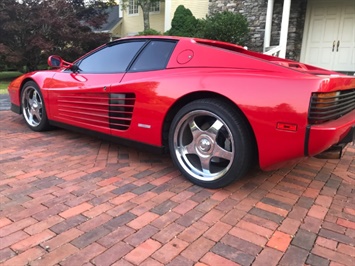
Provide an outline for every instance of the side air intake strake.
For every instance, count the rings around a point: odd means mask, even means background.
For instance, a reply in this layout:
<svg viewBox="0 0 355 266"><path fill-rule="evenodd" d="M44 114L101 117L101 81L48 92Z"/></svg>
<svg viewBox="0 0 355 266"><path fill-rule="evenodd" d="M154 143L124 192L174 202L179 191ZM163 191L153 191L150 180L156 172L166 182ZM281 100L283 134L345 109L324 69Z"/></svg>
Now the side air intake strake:
<svg viewBox="0 0 355 266"><path fill-rule="evenodd" d="M109 117L110 127L114 129L127 130L131 123L135 101L135 94L131 93L110 93L109 108Z"/></svg>
<svg viewBox="0 0 355 266"><path fill-rule="evenodd" d="M135 102L135 94L131 93L120 93L118 94L114 93L110 94L104 93L70 93L63 95L58 96L58 113L60 117L73 121L73 123L80 123L104 128L108 128L123 130L127 130L131 124L132 115Z"/></svg>

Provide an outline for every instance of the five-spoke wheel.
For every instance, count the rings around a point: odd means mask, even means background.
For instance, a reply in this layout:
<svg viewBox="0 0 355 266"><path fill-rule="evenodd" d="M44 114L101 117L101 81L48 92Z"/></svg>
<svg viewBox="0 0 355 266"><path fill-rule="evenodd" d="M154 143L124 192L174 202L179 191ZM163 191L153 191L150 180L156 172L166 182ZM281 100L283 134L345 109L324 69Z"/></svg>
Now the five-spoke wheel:
<svg viewBox="0 0 355 266"><path fill-rule="evenodd" d="M40 131L48 129L49 125L43 100L42 95L36 83L30 81L25 84L21 93L21 101L22 113L25 120L27 124L32 130L36 131Z"/></svg>
<svg viewBox="0 0 355 266"><path fill-rule="evenodd" d="M170 151L174 162L186 177L196 184L206 187L212 188L216 188L224 186L239 178L244 175L250 165L251 157L251 138L246 124L240 114L227 104L220 100L214 99L201 99L193 102L185 106L178 112L173 121L170 128L169 145Z"/></svg>

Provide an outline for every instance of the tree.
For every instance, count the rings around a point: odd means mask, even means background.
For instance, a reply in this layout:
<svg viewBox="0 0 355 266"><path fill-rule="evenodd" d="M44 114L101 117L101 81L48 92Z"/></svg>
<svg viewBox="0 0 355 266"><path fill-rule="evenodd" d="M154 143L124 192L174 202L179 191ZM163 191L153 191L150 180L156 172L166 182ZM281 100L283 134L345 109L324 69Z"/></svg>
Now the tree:
<svg viewBox="0 0 355 266"><path fill-rule="evenodd" d="M150 23L149 14L152 7L155 3L158 3L162 1L163 0L132 0L134 1L135 1L138 6L142 9L144 26L144 31L146 31L150 30ZM121 0L122 7L125 9L127 9L131 1L129 0Z"/></svg>
<svg viewBox="0 0 355 266"><path fill-rule="evenodd" d="M48 55L53 54L59 54L67 60L72 61L84 53L107 41L110 38L105 34L97 34L93 33L92 29L99 28L101 24L105 22L106 17L104 11L105 7L114 3L114 0L108 2L93 0L88 1L84 0L23 0L19 2L16 0L2 0L0 4L0 47L0 58L3 64L11 65L20 70L25 66L27 71L36 70L40 64L45 64Z"/></svg>
<svg viewBox="0 0 355 266"><path fill-rule="evenodd" d="M249 31L247 19L240 13L236 13L225 11L221 13L216 13L209 16L204 20L203 32L202 37L204 38L222 41L233 43L241 45L245 45L249 39Z"/></svg>
<svg viewBox="0 0 355 266"><path fill-rule="evenodd" d="M195 18L195 17L190 10L190 9L185 8L183 5L179 5L175 11L174 16L171 23L171 29L166 32L167 35L181 36L190 37L196 37L198 29L199 29L199 20Z"/></svg>

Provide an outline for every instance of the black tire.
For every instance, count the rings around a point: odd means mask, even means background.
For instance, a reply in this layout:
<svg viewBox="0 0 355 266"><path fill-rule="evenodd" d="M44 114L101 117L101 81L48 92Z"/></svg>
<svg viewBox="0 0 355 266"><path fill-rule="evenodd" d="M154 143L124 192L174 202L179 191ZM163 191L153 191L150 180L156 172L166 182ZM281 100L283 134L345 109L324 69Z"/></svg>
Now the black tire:
<svg viewBox="0 0 355 266"><path fill-rule="evenodd" d="M227 185L245 175L251 165L253 152L252 135L248 125L243 116L225 101L218 99L200 99L192 102L184 106L175 116L171 124L169 134L169 149L173 161L186 178L196 185L207 188L219 188Z"/></svg>
<svg viewBox="0 0 355 266"><path fill-rule="evenodd" d="M26 123L31 130L39 132L48 130L50 127L48 119L46 113L45 105L42 94L37 84L33 81L29 81L25 83L21 92L21 106L23 118L25 119Z"/></svg>

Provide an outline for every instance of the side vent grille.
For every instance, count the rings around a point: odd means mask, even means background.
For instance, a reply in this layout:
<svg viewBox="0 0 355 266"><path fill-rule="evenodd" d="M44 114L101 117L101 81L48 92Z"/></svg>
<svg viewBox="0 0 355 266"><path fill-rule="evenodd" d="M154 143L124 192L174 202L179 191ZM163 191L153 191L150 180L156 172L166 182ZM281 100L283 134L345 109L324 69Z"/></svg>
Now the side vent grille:
<svg viewBox="0 0 355 266"><path fill-rule="evenodd" d="M110 94L109 107L109 118L110 128L122 130L127 130L131 123L135 101L135 93L114 93Z"/></svg>

